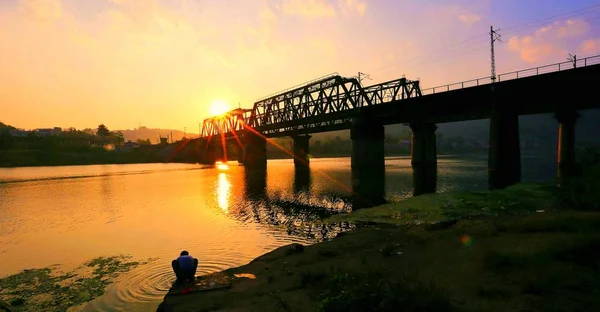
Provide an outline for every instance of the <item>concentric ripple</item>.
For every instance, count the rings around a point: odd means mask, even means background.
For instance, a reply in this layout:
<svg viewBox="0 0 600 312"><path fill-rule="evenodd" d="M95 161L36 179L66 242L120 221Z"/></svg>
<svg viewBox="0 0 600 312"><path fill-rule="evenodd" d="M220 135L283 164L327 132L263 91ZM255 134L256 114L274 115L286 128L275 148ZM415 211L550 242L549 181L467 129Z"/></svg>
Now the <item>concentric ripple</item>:
<svg viewBox="0 0 600 312"><path fill-rule="evenodd" d="M104 295L94 300L84 307L82 311L139 311L154 310L160 303L175 281L175 277L171 267L171 258L165 256L132 270L117 279L111 286L107 288ZM247 258L236 252L228 252L224 250L218 254L219 259L200 260L199 266L196 275L199 276L221 271L225 269L241 265L240 259Z"/></svg>

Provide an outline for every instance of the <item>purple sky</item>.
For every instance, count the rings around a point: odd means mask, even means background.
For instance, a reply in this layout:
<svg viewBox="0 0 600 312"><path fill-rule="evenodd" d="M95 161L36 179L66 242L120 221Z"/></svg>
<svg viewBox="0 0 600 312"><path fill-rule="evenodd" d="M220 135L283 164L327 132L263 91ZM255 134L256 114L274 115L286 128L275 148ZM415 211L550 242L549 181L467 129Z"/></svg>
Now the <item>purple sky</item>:
<svg viewBox="0 0 600 312"><path fill-rule="evenodd" d="M0 59L9 61L0 66L0 106L3 122L25 128L61 126L83 128L105 123L111 128L134 128L139 123L151 127L195 129L200 121L207 116L212 102L224 101L233 106L251 107L254 99L332 72L351 77L359 71L370 74L372 78L367 84L398 78L404 74L409 79L420 79L424 88L490 75L490 59L489 26L499 28L503 41L496 46L497 72L501 73L566 60L569 53L577 54L579 58L600 54L600 3L589 0L501 0L466 1L446 0L117 0L2 0L0 6Z"/></svg>

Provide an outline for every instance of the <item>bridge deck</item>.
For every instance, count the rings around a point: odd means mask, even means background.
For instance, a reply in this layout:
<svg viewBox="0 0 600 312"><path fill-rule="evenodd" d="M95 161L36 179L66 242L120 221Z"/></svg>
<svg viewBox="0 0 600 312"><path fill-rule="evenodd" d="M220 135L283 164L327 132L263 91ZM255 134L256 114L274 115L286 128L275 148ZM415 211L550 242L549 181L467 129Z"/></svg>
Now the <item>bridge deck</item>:
<svg viewBox="0 0 600 312"><path fill-rule="evenodd" d="M572 108L579 110L600 107L598 101L584 101L595 96L596 88L600 83L600 55L578 60L576 68L569 62L555 64L499 75L498 81L492 84L489 78L477 79L424 90L420 90L418 81L410 81L404 78L362 88L355 79L332 76L316 82L321 85L309 85L259 101L248 118L238 125L238 131L249 125L269 137L278 137L350 129L350 119L360 111L366 111L384 125L406 123L416 120L439 123L489 118L495 100L498 104L516 107L519 114L536 114L553 112L561 105L567 104ZM212 132L230 135L231 129L222 127ZM224 121L221 123L233 125L233 123Z"/></svg>

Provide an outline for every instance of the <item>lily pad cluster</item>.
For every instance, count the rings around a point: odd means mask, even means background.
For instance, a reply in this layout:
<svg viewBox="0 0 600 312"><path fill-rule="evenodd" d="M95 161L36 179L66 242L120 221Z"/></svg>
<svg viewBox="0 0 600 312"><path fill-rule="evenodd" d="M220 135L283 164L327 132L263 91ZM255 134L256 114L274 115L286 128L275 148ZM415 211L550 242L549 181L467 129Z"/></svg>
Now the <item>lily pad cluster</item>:
<svg viewBox="0 0 600 312"><path fill-rule="evenodd" d="M0 279L0 299L10 306L11 311L64 311L71 307L80 305L102 295L109 284L121 274L125 273L138 266L148 263L153 259L142 261L131 261L131 256L119 255L120 256L100 257L87 262L72 272L61 272L58 265L37 269L26 269L19 273Z"/></svg>

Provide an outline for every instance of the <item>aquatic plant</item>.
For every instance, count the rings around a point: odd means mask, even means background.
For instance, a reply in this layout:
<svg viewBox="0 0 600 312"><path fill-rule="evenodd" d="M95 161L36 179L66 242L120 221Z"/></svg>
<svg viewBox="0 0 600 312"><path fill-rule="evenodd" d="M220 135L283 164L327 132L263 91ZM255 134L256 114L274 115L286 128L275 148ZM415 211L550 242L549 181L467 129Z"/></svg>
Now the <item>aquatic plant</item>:
<svg viewBox="0 0 600 312"><path fill-rule="evenodd" d="M93 259L72 272L60 272L57 265L44 268L23 270L22 272L0 279L0 298L8 303L13 311L64 311L68 308L82 304L102 295L113 279L137 266L148 263L151 259L143 261L130 261L131 256L121 255L120 256L102 257ZM86 270L92 272L87 275Z"/></svg>

